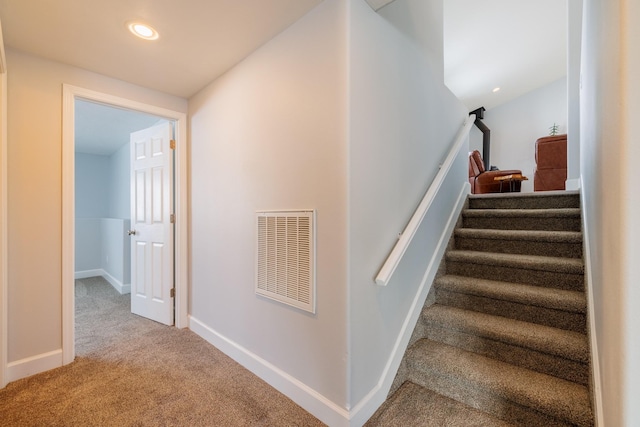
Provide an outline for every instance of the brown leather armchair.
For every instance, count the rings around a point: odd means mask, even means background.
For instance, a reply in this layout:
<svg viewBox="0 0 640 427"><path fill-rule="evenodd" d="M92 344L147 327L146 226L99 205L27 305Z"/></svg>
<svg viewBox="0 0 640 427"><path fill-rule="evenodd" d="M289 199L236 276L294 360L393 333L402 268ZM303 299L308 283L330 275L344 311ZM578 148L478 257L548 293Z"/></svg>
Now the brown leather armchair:
<svg viewBox="0 0 640 427"><path fill-rule="evenodd" d="M508 192L520 192L521 188L521 181L517 180L505 183L505 182L496 181L494 178L509 175L521 175L521 170L505 170L485 171L484 163L479 150L474 150L469 156L469 182L471 185L471 190L472 194L478 194Z"/></svg>
<svg viewBox="0 0 640 427"><path fill-rule="evenodd" d="M567 177L567 134L539 138L535 144L535 154L536 166L534 170L534 191L564 190Z"/></svg>

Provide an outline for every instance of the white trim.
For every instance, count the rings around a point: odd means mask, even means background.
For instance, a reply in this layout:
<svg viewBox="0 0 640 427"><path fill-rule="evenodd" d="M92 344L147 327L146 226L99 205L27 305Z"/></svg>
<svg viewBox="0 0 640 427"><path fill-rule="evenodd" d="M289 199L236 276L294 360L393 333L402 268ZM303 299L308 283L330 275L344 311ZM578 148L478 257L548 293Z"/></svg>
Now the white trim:
<svg viewBox="0 0 640 427"><path fill-rule="evenodd" d="M8 364L7 369L8 382L15 381L24 378L62 366L62 350L58 349L50 352L19 360Z"/></svg>
<svg viewBox="0 0 640 427"><path fill-rule="evenodd" d="M62 164L62 351L62 364L70 364L75 358L75 291L74 287L75 255L75 185L74 181L75 173L75 97L73 91L63 85Z"/></svg>
<svg viewBox="0 0 640 427"><path fill-rule="evenodd" d="M349 413L346 409L339 406L305 384L233 341L214 330L192 316L189 316L189 328L198 335L262 379L319 419L324 423L333 427L346 427L350 426Z"/></svg>
<svg viewBox="0 0 640 427"><path fill-rule="evenodd" d="M7 64L5 52L4 42L2 32L2 27L0 23L0 74L6 74L7 70Z"/></svg>
<svg viewBox="0 0 640 427"><path fill-rule="evenodd" d="M74 279L78 280L79 279L83 279L92 277L103 276L106 272L102 269L94 269L90 270L76 271L74 274Z"/></svg>
<svg viewBox="0 0 640 427"><path fill-rule="evenodd" d="M352 425L362 425L369 419L386 399L420 315L437 272L440 262L443 257L452 233L470 190L469 182L464 182L455 205L441 234L436 248L429 262L420 285L414 298L387 363L377 384L351 411Z"/></svg>
<svg viewBox="0 0 640 427"><path fill-rule="evenodd" d="M585 204L581 199L582 226L583 232L585 273L587 292L589 333L590 335L589 340L590 346L592 386L595 426L604 427L604 418L602 392L601 386L602 382L600 370L598 344L595 320L592 273L590 234L588 226L587 215Z"/></svg>
<svg viewBox="0 0 640 427"><path fill-rule="evenodd" d="M103 276L121 295L123 294L127 294L131 292L131 284L124 284L106 271L107 270L103 270L102 278Z"/></svg>
<svg viewBox="0 0 640 427"><path fill-rule="evenodd" d="M394 247L381 268L375 279L376 284L382 286L386 286L394 273L433 202L460 151L465 141L468 143L468 136L471 128L475 122L476 116L472 114L466 118L462 128L458 133L452 146L429 188L411 218Z"/></svg>
<svg viewBox="0 0 640 427"><path fill-rule="evenodd" d="M573 191L580 190L581 187L580 178L576 178L574 179L569 179L565 181L565 187L566 191Z"/></svg>
<svg viewBox="0 0 640 427"><path fill-rule="evenodd" d="M395 0L366 0L370 7L376 12L382 8L393 2Z"/></svg>
<svg viewBox="0 0 640 427"><path fill-rule="evenodd" d="M2 30L0 25L0 59L2 63L0 78L0 178L0 388L4 388L8 382L7 366L8 356L8 256L8 228L7 224L8 212L8 205L7 196L8 192L7 179L8 174L7 169L8 165L7 154L7 78L4 48L2 37Z"/></svg>
<svg viewBox="0 0 640 427"><path fill-rule="evenodd" d="M131 292L131 284L124 284L109 273L103 269L95 269L93 270L76 271L74 274L74 279L82 279L99 276L103 277L106 280L113 286L115 290L122 294L127 294Z"/></svg>
<svg viewBox="0 0 640 427"><path fill-rule="evenodd" d="M74 139L75 99L79 98L163 117L175 121L175 137L176 141L175 160L175 175L176 179L175 196L176 216L174 249L175 253L175 286L176 290L175 309L175 327L184 328L188 326L188 250L187 241L188 237L187 160L187 121L185 113L171 110L107 94L66 84L63 85L62 195L62 281L63 364L71 363L75 357L74 326L74 234L75 211L74 204Z"/></svg>

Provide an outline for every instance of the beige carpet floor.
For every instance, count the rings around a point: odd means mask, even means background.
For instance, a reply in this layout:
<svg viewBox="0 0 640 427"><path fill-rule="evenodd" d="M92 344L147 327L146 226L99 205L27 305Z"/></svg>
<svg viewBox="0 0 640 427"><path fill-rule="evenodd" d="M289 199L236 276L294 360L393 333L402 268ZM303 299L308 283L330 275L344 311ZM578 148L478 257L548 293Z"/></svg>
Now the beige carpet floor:
<svg viewBox="0 0 640 427"><path fill-rule="evenodd" d="M129 313L129 295L119 295L103 278L90 278L76 281L76 359L72 364L11 383L0 392L0 426L320 426L324 425L289 399L190 331L165 326Z"/></svg>

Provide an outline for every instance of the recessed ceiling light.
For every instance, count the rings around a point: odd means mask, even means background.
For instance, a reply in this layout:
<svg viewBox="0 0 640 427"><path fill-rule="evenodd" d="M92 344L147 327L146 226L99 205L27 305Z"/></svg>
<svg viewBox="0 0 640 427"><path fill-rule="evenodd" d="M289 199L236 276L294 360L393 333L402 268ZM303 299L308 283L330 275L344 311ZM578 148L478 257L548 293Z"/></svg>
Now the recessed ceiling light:
<svg viewBox="0 0 640 427"><path fill-rule="evenodd" d="M499 87L497 87L493 89L492 92L494 93L499 92L501 88Z"/></svg>
<svg viewBox="0 0 640 427"><path fill-rule="evenodd" d="M132 33L138 37L148 40L154 40L158 39L159 35L157 31L149 25L138 22L129 22L127 26Z"/></svg>

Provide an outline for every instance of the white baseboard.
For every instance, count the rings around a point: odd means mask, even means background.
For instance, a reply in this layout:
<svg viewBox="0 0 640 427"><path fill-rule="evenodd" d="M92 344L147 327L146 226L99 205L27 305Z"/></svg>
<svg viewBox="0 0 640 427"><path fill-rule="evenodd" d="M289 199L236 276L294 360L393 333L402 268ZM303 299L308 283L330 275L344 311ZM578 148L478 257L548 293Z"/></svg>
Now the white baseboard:
<svg viewBox="0 0 640 427"><path fill-rule="evenodd" d="M102 277L103 277L121 294L126 294L131 292L131 285L129 284L122 284L122 282L118 280L107 272L105 270L102 276Z"/></svg>
<svg viewBox="0 0 640 427"><path fill-rule="evenodd" d="M403 325L378 384L351 410L351 426L362 426L375 412L386 399L396 375L418 319L421 313L441 260L444 254L450 237L469 192L469 183L465 182L460 192L455 205L442 232L435 250L428 264L421 283L415 296L411 307L404 321Z"/></svg>
<svg viewBox="0 0 640 427"><path fill-rule="evenodd" d="M580 178L575 178L577 179L569 179L565 181L565 190L570 191L579 190L581 187Z"/></svg>
<svg viewBox="0 0 640 427"><path fill-rule="evenodd" d="M75 280L76 279L83 279L91 277L101 276L105 273L104 270L100 269L91 269L93 270L76 271L74 275Z"/></svg>
<svg viewBox="0 0 640 427"><path fill-rule="evenodd" d="M106 271L103 269L95 269L93 270L88 270L75 272L75 279L82 279L92 277L100 276L104 278L121 294L126 294L131 292L131 284L122 284L122 282L118 280Z"/></svg>
<svg viewBox="0 0 640 427"><path fill-rule="evenodd" d="M590 235L587 218L588 218L584 202L581 202L582 218L582 223L584 247L585 276L586 280L588 309L588 321L590 340L592 387L594 412L595 426L604 427L604 422L602 392L602 380L600 370L597 331L595 324L595 318L593 294L593 288L591 264Z"/></svg>
<svg viewBox="0 0 640 427"><path fill-rule="evenodd" d="M326 424L333 427L350 427L349 412L320 394L303 383L240 345L222 335L190 315L189 320L189 328L195 333L201 337L288 397L303 408Z"/></svg>
<svg viewBox="0 0 640 427"><path fill-rule="evenodd" d="M53 369L63 366L62 353L62 349L54 351L19 360L14 362L8 363L6 373L7 371L7 382L11 382Z"/></svg>

